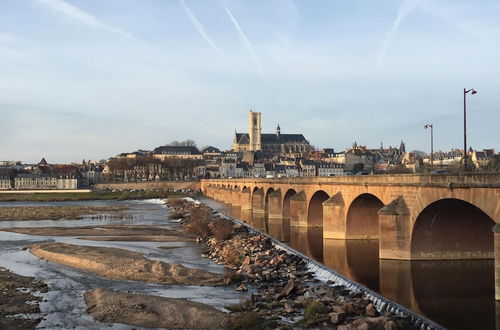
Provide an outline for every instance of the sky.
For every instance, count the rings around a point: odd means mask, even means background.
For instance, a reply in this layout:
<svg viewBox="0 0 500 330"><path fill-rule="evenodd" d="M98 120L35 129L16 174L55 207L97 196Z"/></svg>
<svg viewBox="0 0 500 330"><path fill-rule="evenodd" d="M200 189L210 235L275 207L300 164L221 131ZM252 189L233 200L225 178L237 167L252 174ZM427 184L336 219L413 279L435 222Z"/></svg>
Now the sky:
<svg viewBox="0 0 500 330"><path fill-rule="evenodd" d="M475 88L479 93L467 96L467 141L475 149L500 148L500 0L280 0L258 1L231 0L0 0L0 160L38 161L44 156L50 164L108 158L120 153L153 148L177 140L194 139L199 147L212 145L225 150L231 147L235 130L245 133L248 129L248 110L261 111L263 133L273 133L279 123L282 133L301 133L317 148L331 147L340 152L355 142L370 148L397 146L403 139L408 150L430 151L430 131L423 128L425 124L434 124L434 151L463 147L463 88Z"/></svg>

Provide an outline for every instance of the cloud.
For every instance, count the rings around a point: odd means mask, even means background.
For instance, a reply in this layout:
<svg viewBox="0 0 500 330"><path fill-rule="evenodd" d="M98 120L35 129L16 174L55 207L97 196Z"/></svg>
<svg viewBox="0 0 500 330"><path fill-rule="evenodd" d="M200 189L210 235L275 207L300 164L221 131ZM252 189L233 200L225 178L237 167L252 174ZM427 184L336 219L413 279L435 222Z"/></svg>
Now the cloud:
<svg viewBox="0 0 500 330"><path fill-rule="evenodd" d="M132 39L136 39L136 37L129 33L119 28L105 22L101 21L94 16L62 0L37 0L35 1L69 18L79 22L85 25L90 28L103 30L120 36L124 38Z"/></svg>
<svg viewBox="0 0 500 330"><path fill-rule="evenodd" d="M251 43L241 28L239 24L228 8L227 8L225 4L223 2L223 6L234 25L238 33L238 35L243 45L255 63L263 80L267 80L264 73L261 65L259 60L254 51Z"/></svg>
<svg viewBox="0 0 500 330"><path fill-rule="evenodd" d="M419 6L420 0L405 0L401 5L398 10L397 16L396 17L391 28L387 34L378 55L378 61L379 67L384 62L387 52L392 42L392 41L396 34L402 21L409 15Z"/></svg>
<svg viewBox="0 0 500 330"><path fill-rule="evenodd" d="M180 0L180 2L189 19L195 28L201 35L204 39L221 57L226 58L226 56L207 34L203 26L183 0Z"/></svg>

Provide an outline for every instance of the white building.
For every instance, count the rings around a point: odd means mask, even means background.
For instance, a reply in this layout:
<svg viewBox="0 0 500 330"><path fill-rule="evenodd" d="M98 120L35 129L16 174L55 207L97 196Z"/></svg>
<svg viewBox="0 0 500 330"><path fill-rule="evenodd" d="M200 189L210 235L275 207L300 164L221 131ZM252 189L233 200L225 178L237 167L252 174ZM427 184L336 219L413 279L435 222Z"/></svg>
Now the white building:
<svg viewBox="0 0 500 330"><path fill-rule="evenodd" d="M7 190L12 189L11 181L9 176L0 176L0 190Z"/></svg>
<svg viewBox="0 0 500 330"><path fill-rule="evenodd" d="M342 164L328 163L319 163L317 167L318 175L319 176L340 176L344 175L344 167Z"/></svg>

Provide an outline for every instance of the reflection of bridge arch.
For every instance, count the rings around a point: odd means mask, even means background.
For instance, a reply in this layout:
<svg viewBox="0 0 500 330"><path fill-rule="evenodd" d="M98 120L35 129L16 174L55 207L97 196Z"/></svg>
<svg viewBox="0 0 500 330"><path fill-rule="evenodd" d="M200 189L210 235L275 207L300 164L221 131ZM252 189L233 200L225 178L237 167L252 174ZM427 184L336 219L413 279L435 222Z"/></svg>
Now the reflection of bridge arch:
<svg viewBox="0 0 500 330"><path fill-rule="evenodd" d="M269 198L270 194L274 192L275 191L272 187L267 189L264 200L264 210L267 215L269 212Z"/></svg>
<svg viewBox="0 0 500 330"><path fill-rule="evenodd" d="M384 206L383 202L374 195L365 193L360 195L353 200L348 209L346 221L346 239L379 239L379 221L378 210Z"/></svg>
<svg viewBox="0 0 500 330"><path fill-rule="evenodd" d="M314 193L309 201L308 205L307 218L307 225L315 227L323 227L323 203L330 197L324 190L319 190Z"/></svg>
<svg viewBox="0 0 500 330"><path fill-rule="evenodd" d="M488 215L479 208L465 201L452 198L448 198L439 200L429 205L422 210L416 219L413 228L411 239L411 259L478 259L493 258L493 234L491 229L495 223Z"/></svg>
<svg viewBox="0 0 500 330"><path fill-rule="evenodd" d="M285 194L283 198L282 207L282 218L285 219L290 219L290 200L293 196L297 194L297 192L293 189L288 189Z"/></svg>

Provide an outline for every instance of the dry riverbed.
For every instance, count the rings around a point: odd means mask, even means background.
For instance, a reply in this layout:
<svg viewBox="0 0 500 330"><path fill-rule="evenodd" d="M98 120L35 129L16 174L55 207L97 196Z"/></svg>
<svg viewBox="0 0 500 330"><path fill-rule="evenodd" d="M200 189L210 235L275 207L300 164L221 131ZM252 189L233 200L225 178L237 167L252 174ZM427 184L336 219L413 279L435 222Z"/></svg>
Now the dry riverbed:
<svg viewBox="0 0 500 330"><path fill-rule="evenodd" d="M69 220L73 220L82 219L84 215L95 215L107 213L114 213L127 210L127 207L123 206L35 206L31 207L0 207L0 221L20 221L43 220L58 220L62 219Z"/></svg>
<svg viewBox="0 0 500 330"><path fill-rule="evenodd" d="M169 204L175 217L182 218L180 230L178 223L168 229L154 225L99 225L79 227L30 227L4 228L0 230L36 236L53 236L56 241L32 244L27 247L32 255L55 264L66 266L83 272L88 276L97 276L113 281L111 287L103 287L100 281L91 281L84 295L87 313L102 324L121 323L133 326L163 328L230 328L253 329L329 328L350 329L410 329L407 319L388 314L380 314L370 301L364 298L362 294L349 291L344 287L318 281L308 270L306 263L302 258L275 247L269 238L251 231L244 226L226 219L206 206L181 200L170 200ZM202 256L226 267L226 274L216 274L204 269L187 267L178 263L152 260L142 253L119 247L87 246L72 238L68 238L72 244L57 242L58 237L69 237L99 241L129 241L174 242L196 240L202 247ZM225 306L226 312L209 305L185 299L163 297L152 294L148 291L144 294L128 292L130 285L116 289L116 283L124 280L136 283L155 283L167 286L189 286L185 290L217 290L225 290L223 301L226 302L227 291L250 299L242 299L241 304ZM35 288L45 288L42 284L29 282L33 279L9 274L17 282L7 294L18 287ZM23 310L25 301L41 299L29 295L13 302L20 314L38 312L37 305L26 305L32 309ZM36 320L25 323L24 329L32 328L36 324ZM153 245L157 251L174 248ZM0 276L0 283L11 283ZM9 327L0 322L0 329ZM3 301L8 302L6 294Z"/></svg>
<svg viewBox="0 0 500 330"><path fill-rule="evenodd" d="M41 282L35 281L34 278L21 276L10 272L4 268L0 268L0 329L31 329L39 323L41 319L39 303L42 299L39 294L47 291L47 285Z"/></svg>

